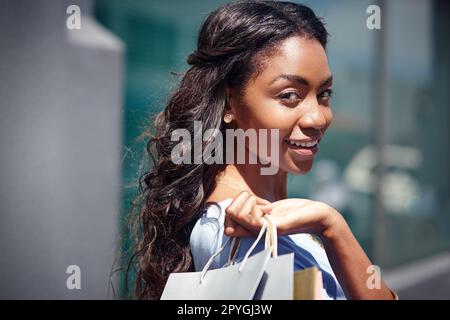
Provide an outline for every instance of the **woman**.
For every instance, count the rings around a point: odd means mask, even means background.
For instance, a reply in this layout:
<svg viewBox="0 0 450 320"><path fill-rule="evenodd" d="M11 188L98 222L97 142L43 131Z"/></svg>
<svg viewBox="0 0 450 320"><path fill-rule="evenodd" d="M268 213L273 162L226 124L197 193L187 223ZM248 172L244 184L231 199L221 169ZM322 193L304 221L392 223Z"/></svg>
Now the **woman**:
<svg viewBox="0 0 450 320"><path fill-rule="evenodd" d="M391 299L396 297L381 280L378 288L372 289L367 285L371 263L339 212L323 203L302 199L287 199L287 174L302 175L310 171L320 142L332 120L330 101L332 90L332 77L326 56L327 32L322 23L308 7L287 2L265 1L251 1L226 4L212 12L203 23L198 38L197 50L188 57L189 68L163 111L156 119L156 135L149 141L148 151L154 162L152 169L143 178L144 205L140 215L141 241L136 256L139 263L135 293L141 298L159 298L169 274L175 272L201 270L209 257L230 237L243 237L236 259L243 255L260 227L263 214L270 214L279 231L279 253L295 252L295 270L317 265L323 272L325 297L336 299ZM246 157L256 153L262 161L255 163L233 161L225 164L212 163L207 161L174 161L172 152L176 149L191 158L194 146L190 144L181 144L171 135L178 130L186 128L190 136L196 136L194 122L201 123L201 132L206 134L200 142L203 150L211 150L219 135L225 136L226 129L254 130L258 132L265 129L279 133L257 149L244 139ZM267 175L261 174L262 167L267 166L267 160L278 167L276 173ZM214 154L235 151L236 145L230 145L227 139ZM226 248L212 267L222 267L231 248ZM268 149L268 157L261 156L264 148ZM321 239L320 246L310 234Z"/></svg>

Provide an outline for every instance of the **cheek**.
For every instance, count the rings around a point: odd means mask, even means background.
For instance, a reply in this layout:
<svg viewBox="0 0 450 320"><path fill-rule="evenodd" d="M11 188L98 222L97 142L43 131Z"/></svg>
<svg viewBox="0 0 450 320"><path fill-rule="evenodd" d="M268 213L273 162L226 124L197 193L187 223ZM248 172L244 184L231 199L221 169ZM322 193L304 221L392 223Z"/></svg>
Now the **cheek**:
<svg viewBox="0 0 450 320"><path fill-rule="evenodd" d="M296 123L296 118L292 116L292 110L286 109L283 110L283 106L271 105L266 107L262 106L259 112L255 113L252 117L249 123L249 128L255 128L258 134L262 131L267 131L267 138L266 143L262 143L269 154L277 157L278 159L285 151L285 147L283 142L285 137L289 135ZM257 151L260 155L262 153Z"/></svg>
<svg viewBox="0 0 450 320"><path fill-rule="evenodd" d="M332 124L333 118L333 114L331 108L327 107L324 112L324 116L326 120L327 124L325 128L324 127L324 131Z"/></svg>
<svg viewBox="0 0 450 320"><path fill-rule="evenodd" d="M282 132L286 133L290 131L296 122L293 111L285 107L279 105L277 101L271 100L266 101L261 101L257 104L251 104L240 113L238 124L242 129L247 129L251 128L258 129L279 129L281 134Z"/></svg>
<svg viewBox="0 0 450 320"><path fill-rule="evenodd" d="M257 155L261 160L267 161L267 154L280 159L281 154L285 152L283 148L283 138L291 132L292 128L295 124L297 120L293 116L293 110L282 106L276 101L272 99L253 98L249 100L247 105L240 107L236 121L237 126L245 131L249 130L256 130L257 144L250 144L246 141L247 148L252 154ZM278 129L278 135L273 131L270 129ZM265 135L266 139L260 140L263 135Z"/></svg>

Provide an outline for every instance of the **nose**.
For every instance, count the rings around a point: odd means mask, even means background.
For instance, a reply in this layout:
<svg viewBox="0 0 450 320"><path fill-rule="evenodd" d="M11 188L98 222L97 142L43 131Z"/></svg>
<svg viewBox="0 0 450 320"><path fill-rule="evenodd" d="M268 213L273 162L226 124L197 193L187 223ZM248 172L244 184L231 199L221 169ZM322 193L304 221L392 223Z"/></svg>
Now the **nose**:
<svg viewBox="0 0 450 320"><path fill-rule="evenodd" d="M307 107L305 112L301 115L298 121L298 125L303 129L313 129L320 130L326 127L327 123L327 120L324 113L320 110L320 105L315 100L315 103L311 104Z"/></svg>

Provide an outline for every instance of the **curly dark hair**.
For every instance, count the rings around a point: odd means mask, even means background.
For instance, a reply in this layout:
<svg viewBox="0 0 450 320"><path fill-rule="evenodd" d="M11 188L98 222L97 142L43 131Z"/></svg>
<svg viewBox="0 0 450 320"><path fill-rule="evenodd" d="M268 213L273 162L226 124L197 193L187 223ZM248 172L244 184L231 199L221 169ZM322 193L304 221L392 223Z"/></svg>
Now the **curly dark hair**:
<svg viewBox="0 0 450 320"><path fill-rule="evenodd" d="M224 134L227 124L223 122L222 118L227 107L227 87L236 89L241 94L249 80L262 70L265 59L276 50L281 41L292 36L299 36L317 40L325 49L327 42L328 34L322 22L311 9L303 5L288 2L266 1L238 1L221 6L208 15L199 32L196 51L189 55L187 62L191 65L183 76L178 86L172 94L163 112L158 114L155 121L155 133L147 143L147 152L151 162L150 170L141 177L139 182L140 196L143 200L136 220L138 241L130 265L136 263L137 270L134 294L139 299L159 299L168 277L170 273L189 271L193 269L193 261L190 251L189 240L192 229L199 216L206 205L205 200L214 191L216 175L224 169L224 165L203 163L175 164L171 159L171 151L178 142L170 140L174 129L185 128L194 136L194 121L201 121L203 132L211 127ZM204 151L215 137L211 137L202 143Z"/></svg>

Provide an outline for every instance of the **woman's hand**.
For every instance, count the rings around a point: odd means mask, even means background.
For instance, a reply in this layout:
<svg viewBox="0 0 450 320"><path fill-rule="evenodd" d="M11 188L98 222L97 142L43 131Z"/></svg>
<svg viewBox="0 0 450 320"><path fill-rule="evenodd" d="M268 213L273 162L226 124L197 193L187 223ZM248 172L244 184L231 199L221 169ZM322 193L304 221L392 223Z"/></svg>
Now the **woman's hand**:
<svg viewBox="0 0 450 320"><path fill-rule="evenodd" d="M262 217L265 214L263 210L270 202L264 199L258 197L246 191L244 191L239 194L225 210L226 214L224 224L224 231L227 236L234 237L251 237L256 235L259 231L263 224Z"/></svg>
<svg viewBox="0 0 450 320"><path fill-rule="evenodd" d="M297 199L286 199L277 201L263 207L261 209L265 214L269 214L276 226L279 234L287 234L304 233L315 234L322 238L327 236L331 228L336 229L340 223L344 221L339 212L330 206L322 202L314 201L306 199Z"/></svg>
<svg viewBox="0 0 450 320"><path fill-rule="evenodd" d="M395 296L382 280L379 288L374 289L367 287L368 275L367 270L372 264L354 236L342 216L333 208L323 203L304 199L286 199L271 203L265 200L252 195L248 192L241 192L226 209L225 226L225 234L234 237L254 236L260 229L262 225L262 217L266 214L270 215L277 228L278 232L282 234L305 233L314 233L321 237L330 263L348 299L393 299Z"/></svg>
<svg viewBox="0 0 450 320"><path fill-rule="evenodd" d="M255 235L260 229L262 225L262 218L264 214L270 215L277 228L279 234L309 233L316 234L321 237L326 235L329 230L337 225L340 221L341 216L335 209L321 202L313 201L305 199L287 199L278 201L271 203L269 201L259 198L245 191L240 193L226 209L225 228L225 235L236 237L242 237Z"/></svg>

